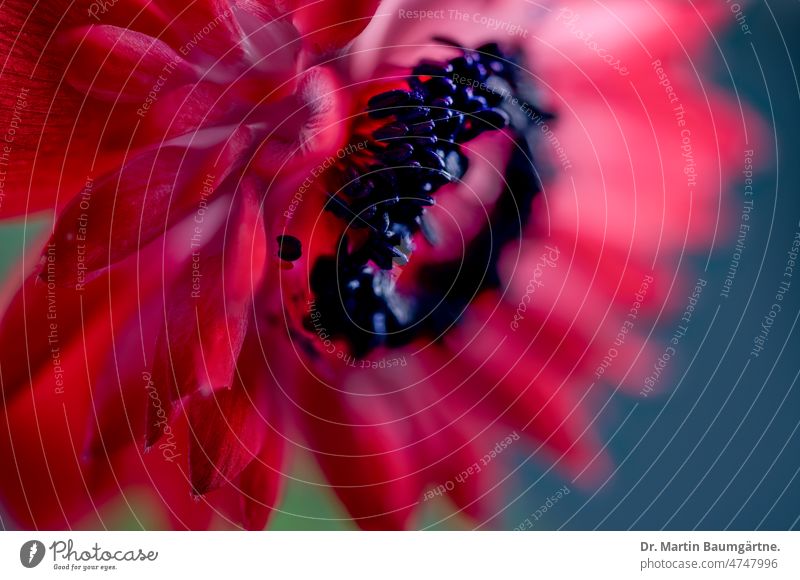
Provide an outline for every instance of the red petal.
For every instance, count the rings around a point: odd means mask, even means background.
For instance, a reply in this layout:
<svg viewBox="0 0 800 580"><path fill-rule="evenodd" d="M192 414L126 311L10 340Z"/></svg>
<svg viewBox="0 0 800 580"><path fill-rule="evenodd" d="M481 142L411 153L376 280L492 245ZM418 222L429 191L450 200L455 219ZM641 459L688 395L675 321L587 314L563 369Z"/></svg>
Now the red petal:
<svg viewBox="0 0 800 580"><path fill-rule="evenodd" d="M580 476L583 482L596 481L608 473L608 459L603 452L593 429L586 390L577 390L570 373L552 367L531 352L511 347L498 349L499 345L506 346L510 339L503 340L504 335L490 324L481 330L468 324L449 335L454 352L462 352L442 372L442 379L451 384L461 385L456 396L465 398L463 404L477 412L496 418L501 417L511 428L528 434L542 443L537 450L550 460L554 459L558 470L572 477ZM481 371L472 374L477 367Z"/></svg>
<svg viewBox="0 0 800 580"><path fill-rule="evenodd" d="M249 530L264 530L270 515L278 504L284 481L284 476L282 471L284 450L285 445L282 436L276 433L269 427L265 427L265 440L262 446L262 450L255 459L243 471L240 478L240 489L242 505L242 519L244 527Z"/></svg>
<svg viewBox="0 0 800 580"><path fill-rule="evenodd" d="M115 462L115 470L119 479L129 485L144 486L152 491L153 498L162 513L168 517L170 523L165 525L165 529L207 529L216 510L209 502L190 494L190 485L187 467L188 444L185 418L181 415L169 428L163 441L148 453L143 452L140 448L131 447L128 454L119 455Z"/></svg>
<svg viewBox="0 0 800 580"><path fill-rule="evenodd" d="M64 347L56 353L53 368L43 368L30 388L19 395L0 415L0 463L7 469L0 481L0 492L4 506L21 525L27 528L56 529L72 529L78 521L95 529L102 524L96 511L103 501L109 497L113 482L107 470L88 476L81 461L84 433L90 407L88 378L100 370L110 339L107 326L95 325L85 329L83 340Z"/></svg>
<svg viewBox="0 0 800 580"><path fill-rule="evenodd" d="M112 320L117 332L102 372L95 380L93 387L92 412L87 429L87 436L84 454L89 461L103 461L127 446L134 446L142 440L142 429L146 419L146 405L151 402L149 387L150 368L163 307L160 291L149 297L149 302L123 322Z"/></svg>
<svg viewBox="0 0 800 580"><path fill-rule="evenodd" d="M265 108L259 114L270 127L269 138L262 143L253 164L271 178L277 173L293 175L302 169L307 172L324 162L331 156L335 156L338 149L342 147L349 136L349 124L346 111L350 94L342 87L336 74L326 67L314 67L300 77L294 94Z"/></svg>
<svg viewBox="0 0 800 580"><path fill-rule="evenodd" d="M151 91L155 95L172 87L195 80L197 76L192 67L162 41L128 29L105 25L93 25L86 27L74 29L60 38L64 50L74 57L65 72L65 78L78 90L93 97L106 100L136 103L142 106Z"/></svg>
<svg viewBox="0 0 800 580"><path fill-rule="evenodd" d="M142 121L142 130L148 142L168 140L178 136L198 131L203 128L224 125L233 125L245 118L253 105L245 99L238 100L231 95L229 86L222 86L211 82L201 81L195 84L178 87L168 93L161 95L147 112Z"/></svg>
<svg viewBox="0 0 800 580"><path fill-rule="evenodd" d="M415 435L415 444L407 450L415 456L426 483L439 493L423 495L423 501L442 495L455 504L459 510L479 523L486 523L495 513L500 504L491 500L498 492L491 487L506 474L499 459L495 465L482 464L480 460L511 432L512 428L505 428L496 423L496 415L483 414L477 409L463 405L465 397L459 396L460 384L437 372L450 358L449 351L428 347L433 366L429 366L412 348L406 353L395 351L390 355L415 361L398 372L396 368L384 371L373 369L371 380L394 393L387 399L394 399L388 404L396 411L393 420L412 424Z"/></svg>
<svg viewBox="0 0 800 580"><path fill-rule="evenodd" d="M379 397L360 397L334 392L330 387L317 383L316 387L305 393L306 400L305 411L318 416L305 418L306 429L318 460L327 479L357 524L364 529L398 530L406 528L409 517L421 498L422 481L416 471L416 461L408 447L410 441L402 423L383 423L394 414Z"/></svg>
<svg viewBox="0 0 800 580"><path fill-rule="evenodd" d="M445 411L445 421L442 425L443 429L432 438L442 438L449 443L447 454L439 458L442 462L437 471L440 475L439 484L453 483L452 490L448 491L447 496L459 510L479 523L485 523L493 514L492 489L491 482L501 479L497 475L504 474L500 461L492 467L480 460L491 452L497 441L509 434L504 434L492 437L493 430L489 421L481 423L468 413L462 418L446 412L449 404L439 404L440 411ZM499 502L495 502L494 507L499 507Z"/></svg>
<svg viewBox="0 0 800 580"><path fill-rule="evenodd" d="M94 285L84 293L77 293L71 288L60 288L39 279L36 274L28 278L13 298L7 309L0 324L0 371L2 375L3 402L9 402L21 388L29 384L41 368L52 362L55 350L69 344L72 338L95 312L107 290L100 285ZM85 300L83 310L80 304Z"/></svg>
<svg viewBox="0 0 800 580"><path fill-rule="evenodd" d="M195 250L169 294L165 313L166 321L158 340L153 371L153 381L166 409L170 403L199 389L207 391L232 386L236 361L247 330L253 290L257 287L263 271L266 247L260 206L250 183L244 181L230 217L229 228L222 228L208 244ZM147 444L151 445L160 436L160 430L153 427L160 419L150 416L148 420Z"/></svg>
<svg viewBox="0 0 800 580"><path fill-rule="evenodd" d="M228 52L238 60L242 60L241 33L231 7L231 3L226 0L196 0L188 7L183 3L160 0L126 0L116 3L104 11L102 3L90 5L91 22L99 22L137 31L162 40L174 49L193 61L208 63L213 62Z"/></svg>
<svg viewBox="0 0 800 580"><path fill-rule="evenodd" d="M244 130L231 134L227 128L204 130L183 139L191 146L169 146L148 151L130 160L118 171L99 180L74 198L59 218L50 241L56 253L55 270L58 283L81 285L97 271L113 264L165 233L167 229L193 209L198 211L211 200L217 187L235 168L240 154L249 142L249 133Z"/></svg>
<svg viewBox="0 0 800 580"><path fill-rule="evenodd" d="M60 191L62 201L66 201L83 186L88 176L113 167L119 158L115 143L127 143L132 127L130 122L132 111L122 110L111 113L111 108L99 102L90 107L84 106L84 96L63 81L63 74L70 55L56 46L54 40L59 31L65 30L76 15L88 19L84 9L68 10L68 2L50 0L32 3L14 0L3 3L2 13L3 25L0 31L0 53L4 55L0 76L0 138L4 141L0 151L0 174L3 178L0 187L0 219L53 206Z"/></svg>
<svg viewBox="0 0 800 580"><path fill-rule="evenodd" d="M254 329L248 335L237 363L238 386L256 395L261 402L260 417L263 441L257 456L242 472L236 490L239 494L240 514L241 520L245 528L253 530L262 530L266 525L269 517L278 502L284 479L282 471L286 444L282 430L284 422L281 411L281 392L266 363L266 359L261 340Z"/></svg>
<svg viewBox="0 0 800 580"><path fill-rule="evenodd" d="M202 495L230 482L252 461L261 447L264 435L262 419L247 391L239 385L231 389L214 391L210 395L198 394L192 397L188 404L190 477L195 495Z"/></svg>
<svg viewBox="0 0 800 580"><path fill-rule="evenodd" d="M160 280L155 271L148 271L146 275L139 276L134 264L105 273L86 285L83 290L55 285L52 254L45 248L46 263L41 273L29 276L10 301L0 323L0 369L4 402L9 400L45 367L53 365L54 352L82 339L80 333L111 312L122 320L131 309L138 307L138 296L146 296L160 286ZM144 264L157 265L163 263L163 252L150 252L142 258ZM131 287L136 287L138 292L132 292Z"/></svg>
<svg viewBox="0 0 800 580"><path fill-rule="evenodd" d="M379 0L351 0L345 3L340 0L293 0L296 9L292 14L294 23L303 36L303 41L314 53L323 54L343 47L356 37L370 22L379 4Z"/></svg>

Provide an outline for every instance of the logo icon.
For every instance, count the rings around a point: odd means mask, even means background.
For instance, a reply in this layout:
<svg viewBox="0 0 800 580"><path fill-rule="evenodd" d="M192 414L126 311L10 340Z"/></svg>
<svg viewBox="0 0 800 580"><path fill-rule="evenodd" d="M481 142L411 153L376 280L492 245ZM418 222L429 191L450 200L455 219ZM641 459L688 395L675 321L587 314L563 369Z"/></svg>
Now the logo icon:
<svg viewBox="0 0 800 580"><path fill-rule="evenodd" d="M33 568L40 564L44 557L46 552L45 545L41 542L37 540L30 540L23 544L20 550L20 560L23 566L27 568Z"/></svg>

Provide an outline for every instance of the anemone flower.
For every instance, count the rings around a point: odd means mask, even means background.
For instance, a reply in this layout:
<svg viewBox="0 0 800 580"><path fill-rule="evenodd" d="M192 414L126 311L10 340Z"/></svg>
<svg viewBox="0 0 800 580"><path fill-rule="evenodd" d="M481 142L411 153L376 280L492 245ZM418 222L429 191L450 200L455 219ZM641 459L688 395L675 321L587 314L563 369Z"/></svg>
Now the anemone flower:
<svg viewBox="0 0 800 580"><path fill-rule="evenodd" d="M7 0L3 5L1 218L29 217L53 225L9 281L0 335L2 501L15 526L27 528L102 527L104 506L133 490L148 495L174 528L233 526L261 529L279 503L291 456L310 453L354 521L363 528L406 529L419 504L441 494L477 524L498 525L505 457L515 456L589 487L605 480L611 464L596 433L597 415L615 390L639 389L660 350L646 341L654 316L667 316L686 284L685 255L710 248L721 223L720 198L745 147L745 110L720 89L704 83L695 60L727 14L714 3L637 2L407 1L134 0L105 2Z"/></svg>

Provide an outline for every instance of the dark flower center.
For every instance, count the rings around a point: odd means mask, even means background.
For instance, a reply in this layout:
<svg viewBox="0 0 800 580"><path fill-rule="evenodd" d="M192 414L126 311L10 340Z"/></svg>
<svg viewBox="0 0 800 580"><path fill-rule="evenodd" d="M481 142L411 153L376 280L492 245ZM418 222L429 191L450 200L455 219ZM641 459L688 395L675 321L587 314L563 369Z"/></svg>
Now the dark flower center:
<svg viewBox="0 0 800 580"><path fill-rule="evenodd" d="M312 268L310 281L317 311L324 317L326 329L334 336L345 338L358 357L381 345L394 346L405 344L421 335L439 336L457 321L466 306L479 292L498 285L496 262L502 246L518 236L530 212L531 201L540 188L528 145L532 112L547 119L531 104L513 58L506 56L494 42L473 50L460 48L461 55L447 62L421 62L406 80L407 87L378 94L369 99L367 115L381 124L366 137L368 154L347 161L342 172L342 189L331 195L325 208L346 222L348 234L343 235L333 255L319 258ZM489 224L468 245L464 258L435 268L422 268L413 297L398 293L392 270L408 264L415 246L414 237L419 231L433 244L436 237L425 220L426 208L435 204L434 195L442 186L462 180L470 164L460 146L485 132L509 128L516 144L506 169L506 186L494 209Z"/></svg>

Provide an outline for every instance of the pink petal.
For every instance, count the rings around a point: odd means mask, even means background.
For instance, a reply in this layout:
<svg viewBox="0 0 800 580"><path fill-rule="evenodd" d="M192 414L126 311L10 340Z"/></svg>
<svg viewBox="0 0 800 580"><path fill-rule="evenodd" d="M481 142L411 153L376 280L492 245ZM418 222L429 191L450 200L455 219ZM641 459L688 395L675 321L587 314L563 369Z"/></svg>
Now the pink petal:
<svg viewBox="0 0 800 580"><path fill-rule="evenodd" d="M658 59L685 59L696 52L700 42L713 42L713 31L726 17L727 8L716 2L704 0L690 4L662 0L646 3L612 0L601 4L587 0L577 0L565 4L545 13L536 35L530 35L527 41L537 69L544 77L558 83L581 80L588 75L595 83L605 86L625 86L628 80L653 73L649 70L651 61ZM572 73L564 74L565 69L575 69Z"/></svg>

